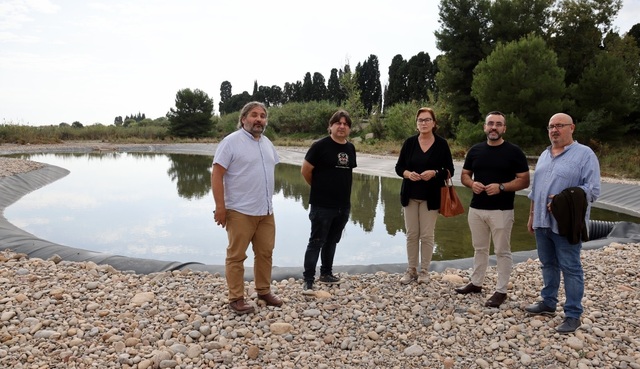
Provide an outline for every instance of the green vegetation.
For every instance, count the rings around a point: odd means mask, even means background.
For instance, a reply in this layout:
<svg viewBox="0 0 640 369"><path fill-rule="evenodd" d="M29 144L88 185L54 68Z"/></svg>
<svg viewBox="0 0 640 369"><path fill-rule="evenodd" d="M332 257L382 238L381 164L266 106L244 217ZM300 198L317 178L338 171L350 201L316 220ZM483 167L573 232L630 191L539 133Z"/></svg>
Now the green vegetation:
<svg viewBox="0 0 640 369"><path fill-rule="evenodd" d="M216 142L229 133L237 129L239 111L221 116L215 116L210 119L210 129L203 138L183 137L176 137L169 134L169 124L166 118L148 119L125 126L107 126L99 124L87 126L76 126L66 125L37 127L11 124L0 124L0 144L53 144L77 141L96 141L112 143L171 143ZM338 107L330 102L295 103L269 108L269 127L265 133L277 146L286 146L307 147L316 139L326 135L326 125L330 116ZM397 156L404 139L415 133L414 115L421 103L408 104L403 103L392 106L385 117L375 115L365 119L354 120L351 137L360 153ZM634 179L640 179L640 139L626 136L604 142L591 138L580 139L580 125L575 132L579 141L588 145L595 151L599 158L603 176ZM453 155L456 160L462 160L471 145L484 139L481 124L468 124L467 133L459 131L458 138L448 137ZM507 116L508 128L506 138L513 142L518 142L518 120L513 116ZM520 144L527 156L537 156L548 144L548 142L528 145ZM446 127L447 115L436 111L440 127L438 132L446 136L447 132Z"/></svg>
<svg viewBox="0 0 640 369"><path fill-rule="evenodd" d="M198 89L192 90L188 88L176 92L175 104L176 108L171 108L167 116L169 123L169 134L176 137L187 138L202 138L207 137L211 134L213 123L211 119L213 111L213 100L204 92Z"/></svg>

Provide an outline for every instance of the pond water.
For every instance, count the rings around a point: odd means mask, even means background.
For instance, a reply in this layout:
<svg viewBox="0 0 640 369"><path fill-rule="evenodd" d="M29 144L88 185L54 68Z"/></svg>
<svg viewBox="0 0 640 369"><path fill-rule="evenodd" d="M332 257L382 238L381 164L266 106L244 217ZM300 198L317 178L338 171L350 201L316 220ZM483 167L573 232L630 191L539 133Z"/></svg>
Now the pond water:
<svg viewBox="0 0 640 369"><path fill-rule="evenodd" d="M214 223L212 212L214 205L210 185L211 157L199 155L138 153L108 153L11 155L70 169L69 175L25 196L7 208L4 215L13 224L43 239L64 245L111 254L168 261L191 262L218 265L224 264L227 242L225 230ZM396 263L406 263L404 223L399 198L401 179L354 174L351 215L335 257L334 265L362 265ZM284 267L301 266L310 231L308 195L309 187L303 179L298 166L280 163L276 168L276 187L274 201L276 224L276 246L273 257L274 265ZM439 217L436 228L436 247L433 260L450 260L474 256L465 214L454 218ZM516 196L516 220L512 235L512 250L519 251L535 249L535 239L525 230L529 200L523 196ZM592 219L612 221L624 220L638 222L635 217L593 208ZM466 188L456 188L464 204L470 204L471 192ZM253 256L249 249L246 265L251 267Z"/></svg>

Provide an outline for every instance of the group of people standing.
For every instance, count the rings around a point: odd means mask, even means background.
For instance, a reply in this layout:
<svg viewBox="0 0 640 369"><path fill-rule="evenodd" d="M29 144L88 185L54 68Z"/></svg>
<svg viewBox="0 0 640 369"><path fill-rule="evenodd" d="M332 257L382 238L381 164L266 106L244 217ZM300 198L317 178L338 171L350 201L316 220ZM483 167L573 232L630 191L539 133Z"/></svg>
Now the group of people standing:
<svg viewBox="0 0 640 369"><path fill-rule="evenodd" d="M540 295L542 300L524 308L530 314L555 314L562 275L565 289L564 320L556 329L560 333L574 332L580 325L585 281L579 254L586 237L590 206L598 198L600 191L599 163L592 149L573 140L575 125L570 115L559 113L552 116L547 127L551 144L539 157L528 197L531 201L528 229L535 236L544 285ZM229 242L225 264L225 274L229 290L229 308L239 314L254 313L254 306L246 302L244 294L244 262L249 244L253 246L255 287L258 299L270 306L281 306L284 302L270 291L272 256L275 243L275 225L273 213L274 169L279 160L275 147L263 133L267 125L267 109L261 102L250 102L241 111L237 131L224 138L219 144L214 157L211 179L215 205L214 218L217 224L226 228ZM482 293L492 242L496 258L497 280L494 292L485 303L486 307L497 308L506 300L513 265L510 241L514 217L515 192L529 187L531 181L527 159L522 149L502 138L507 130L506 116L497 110L486 114L483 128L487 141L476 144L467 152L460 177L461 183L474 192L467 215L474 251L473 268L468 285L454 289L457 294ZM313 143L306 154L301 169L301 175L310 186L309 211L311 230L304 257L303 293L313 294L317 264L321 259L319 283L339 284L341 279L333 274L333 259L345 226L349 218L353 168L357 167L355 146L348 140L352 124L349 113L339 109L329 120L327 136ZM415 116L417 133L404 141L395 168L397 175L403 178L400 196L405 223L408 266L399 283L427 283L435 241L435 227L439 212L441 188L455 170L448 142L436 133L438 124L435 113L431 108L420 108Z"/></svg>

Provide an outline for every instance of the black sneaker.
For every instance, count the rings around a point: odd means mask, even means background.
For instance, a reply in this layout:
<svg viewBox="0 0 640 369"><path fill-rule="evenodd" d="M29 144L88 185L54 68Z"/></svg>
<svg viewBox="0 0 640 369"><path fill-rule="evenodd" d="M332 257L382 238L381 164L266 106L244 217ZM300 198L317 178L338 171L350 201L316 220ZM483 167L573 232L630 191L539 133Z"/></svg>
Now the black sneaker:
<svg viewBox="0 0 640 369"><path fill-rule="evenodd" d="M532 315L554 315L557 309L553 309L547 306L541 301L527 306L525 309L526 312Z"/></svg>
<svg viewBox="0 0 640 369"><path fill-rule="evenodd" d="M566 317L562 323L558 326L557 325L556 330L558 333L565 334L574 332L581 326L581 322L580 319Z"/></svg>
<svg viewBox="0 0 640 369"><path fill-rule="evenodd" d="M329 274L325 275L321 275L318 280L320 283L329 284L335 284L340 283L341 279L337 277L332 274Z"/></svg>
<svg viewBox="0 0 640 369"><path fill-rule="evenodd" d="M302 294L305 295L314 295L315 293L313 289L313 280L303 281L303 287Z"/></svg>

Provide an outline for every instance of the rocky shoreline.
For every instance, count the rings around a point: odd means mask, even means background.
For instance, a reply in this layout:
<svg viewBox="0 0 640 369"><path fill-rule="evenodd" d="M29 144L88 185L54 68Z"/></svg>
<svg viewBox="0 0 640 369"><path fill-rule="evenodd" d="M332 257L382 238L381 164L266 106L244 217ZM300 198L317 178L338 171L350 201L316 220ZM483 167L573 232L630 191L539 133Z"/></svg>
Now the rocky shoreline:
<svg viewBox="0 0 640 369"><path fill-rule="evenodd" d="M281 308L267 307L257 302L252 283L247 283L251 303L256 305L257 313L239 317L228 310L224 278L205 272L179 271L140 275L119 272L107 265L65 262L54 256L49 260L33 259L7 251L0 253L0 286L4 292L0 300L0 367L13 368L402 368L414 367L445 368L640 368L640 285L637 268L640 258L640 245L613 244L603 249L584 251L583 256L586 284L582 327L573 334L559 335L553 328L562 321L561 308L555 317L533 317L525 315L523 307L536 299L541 286L538 260L517 264L513 271L507 300L499 310L482 306L495 282L495 268L490 268L483 293L472 296L456 295L452 288L468 281L468 271L448 270L442 273L432 272L430 283L402 285L398 282L400 275L381 272L375 274L341 275L343 283L333 286L319 286L315 296L303 296L301 280L290 279L272 282L272 289L286 301Z"/></svg>
<svg viewBox="0 0 640 369"><path fill-rule="evenodd" d="M258 304L252 282L246 284L251 303L256 305L257 313L239 317L228 309L225 281L221 275L187 270L140 275L118 271L110 266L65 261L56 256L43 260L8 251L0 252L0 363L3 368L402 368L416 367L437 368L640 368L640 244L613 244L598 250L586 250L581 254L586 279L582 328L572 334L560 335L553 329L563 318L561 305L555 317L534 317L526 315L522 308L537 299L542 285L539 261L531 260L515 265L510 282L507 301L498 309L484 307L485 300L491 295L496 275L494 266L489 268L484 292L470 296L457 295L452 288L468 282L469 270L447 269L441 273L431 272L429 284L400 285L400 275L384 272L372 274L341 275L343 283L331 286L319 285L315 295L303 296L301 279L274 280L271 287L286 303L279 309ZM0 177L37 169L39 163L0 157Z"/></svg>

